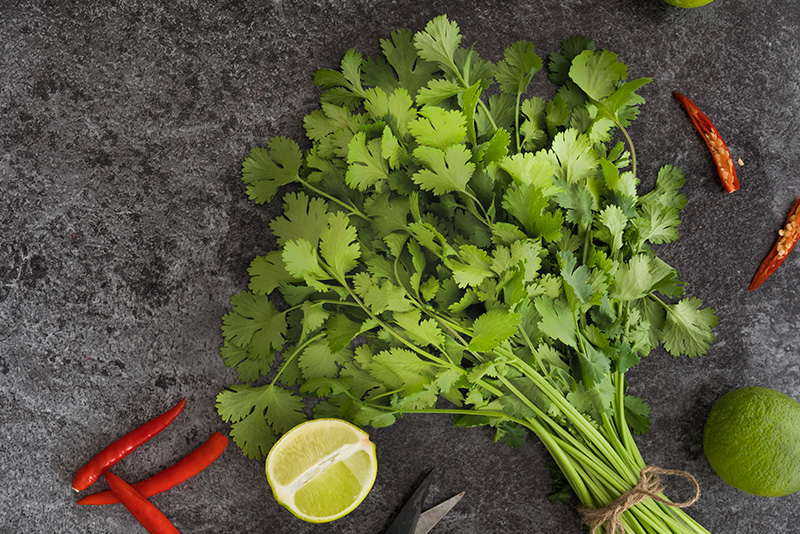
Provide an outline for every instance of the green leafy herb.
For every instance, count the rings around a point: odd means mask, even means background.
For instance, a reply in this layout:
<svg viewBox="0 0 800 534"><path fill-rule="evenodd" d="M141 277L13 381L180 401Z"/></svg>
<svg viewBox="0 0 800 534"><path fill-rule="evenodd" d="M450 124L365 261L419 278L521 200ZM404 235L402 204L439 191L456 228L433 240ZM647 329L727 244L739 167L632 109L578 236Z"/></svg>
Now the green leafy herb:
<svg viewBox="0 0 800 534"><path fill-rule="evenodd" d="M307 151L281 136L252 151L241 169L248 194L256 203L270 202L284 185L296 186L283 196L283 214L270 223L279 248L252 260L250 288L234 296L223 320L223 362L238 372L240 382L218 394L217 408L243 452L253 459L264 455L283 432L310 416L343 418L360 425L387 426L406 413L450 413L459 426L492 426L498 440L519 447L530 431L545 444L557 469L555 499L564 499L568 487L585 507L602 507L635 485L644 463L631 435L647 431L650 410L644 401L627 394L626 371L659 346L673 355L699 356L711 345L716 317L697 297L688 297L676 271L657 256L654 246L675 241L685 200L679 191L685 176L670 164L659 169L652 190L640 196L636 153L627 129L645 101L635 92L651 80L627 80L628 68L612 53L577 35L548 58L549 78L558 87L550 100L527 94L531 80L545 64L528 41L513 42L496 64L481 58L475 48L464 48L458 25L441 15L417 33L399 29L381 43L383 54L374 60L350 50L337 70L321 69L314 79L322 90L320 107L303 120L311 145ZM632 532L706 532L683 512L647 500L624 512L623 523Z"/></svg>

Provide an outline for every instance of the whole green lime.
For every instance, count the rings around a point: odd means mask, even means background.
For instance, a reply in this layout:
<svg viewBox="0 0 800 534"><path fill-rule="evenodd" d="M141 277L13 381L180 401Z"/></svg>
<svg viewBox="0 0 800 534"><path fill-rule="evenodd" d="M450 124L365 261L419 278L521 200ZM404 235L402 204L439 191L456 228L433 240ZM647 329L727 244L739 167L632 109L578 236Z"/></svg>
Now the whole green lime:
<svg viewBox="0 0 800 534"><path fill-rule="evenodd" d="M703 444L706 457L717 474L730 485L750 494L772 497L784 496L800 491L800 403L791 397L774 389L762 387L744 387L725 394L715 403L710 412L703 431Z"/></svg>
<svg viewBox="0 0 800 534"><path fill-rule="evenodd" d="M702 6L708 4L714 0L663 0L672 5L685 8L693 8Z"/></svg>

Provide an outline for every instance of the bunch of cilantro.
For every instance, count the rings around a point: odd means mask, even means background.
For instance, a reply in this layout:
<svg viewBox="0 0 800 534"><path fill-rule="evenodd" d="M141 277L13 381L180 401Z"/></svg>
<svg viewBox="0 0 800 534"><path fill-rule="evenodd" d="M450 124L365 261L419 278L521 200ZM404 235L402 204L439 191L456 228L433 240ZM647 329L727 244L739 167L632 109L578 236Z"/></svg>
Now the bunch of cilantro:
<svg viewBox="0 0 800 534"><path fill-rule="evenodd" d="M373 60L350 49L337 70L321 69L314 82L323 89L320 106L303 120L311 147L303 152L293 140L276 136L244 160L242 177L251 200L270 203L283 188L283 213L270 223L279 248L252 260L249 289L233 296L223 323L222 360L238 372L239 382L218 394L217 408L245 456L263 457L280 435L310 416L342 418L363 426L385 427L406 413L450 413L458 426L492 426L498 440L518 447L530 431L544 443L567 486L585 507L602 507L635 485L644 463L631 434L647 431L649 409L644 401L626 394L625 372L659 345L674 355L702 355L713 340L714 312L685 294L675 270L656 256L652 246L675 240L685 199L678 191L685 178L675 166L662 166L649 193L638 195L635 150L626 129L645 100L635 92L650 79L627 80L627 66L612 53L577 35L548 57L548 77L558 87L550 99L527 95L532 76L545 66L530 42L514 42L496 64L481 58L473 48L462 47L459 27L442 15L416 33L400 29L381 42L382 56ZM707 532L684 513L649 499L622 514L628 533Z"/></svg>

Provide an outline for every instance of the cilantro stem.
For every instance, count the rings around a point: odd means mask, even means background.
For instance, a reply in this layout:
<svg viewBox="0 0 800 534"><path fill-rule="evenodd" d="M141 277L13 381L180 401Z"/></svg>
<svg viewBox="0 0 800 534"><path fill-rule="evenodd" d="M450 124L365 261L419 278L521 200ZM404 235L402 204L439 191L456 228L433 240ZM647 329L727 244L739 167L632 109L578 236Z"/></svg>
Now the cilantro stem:
<svg viewBox="0 0 800 534"><path fill-rule="evenodd" d="M415 344L401 335L371 311L358 297L344 280L338 280L341 285L361 308L380 326L396 339L413 351L435 363L443 367L450 368L454 367L453 363L441 359L427 351L420 348Z"/></svg>
<svg viewBox="0 0 800 534"><path fill-rule="evenodd" d="M528 335L521 326L517 328L526 345L531 352L539 368L540 372L545 373L544 365L538 352L534 347L533 344Z"/></svg>
<svg viewBox="0 0 800 534"><path fill-rule="evenodd" d="M376 315L363 303L344 279L339 279L334 276L337 280L359 306L380 326L388 333L407 347L430 361L442 367L454 370L465 376L468 371L448 360L444 360L422 349L412 342L401 335ZM493 386L484 382L480 384L493 394L498 396L503 395L501 391Z"/></svg>
<svg viewBox="0 0 800 534"><path fill-rule="evenodd" d="M329 200L339 205L344 208L352 214L357 216L369 222L371 218L353 206L320 189L316 188L308 182L297 176L297 181L301 183L304 187Z"/></svg>
<svg viewBox="0 0 800 534"><path fill-rule="evenodd" d="M618 371L614 371L612 378L615 388L615 407L616 409L615 420L618 426L618 433L622 438L623 446L640 470L645 465L640 453L633 440L630 430L626 421L625 410L624 373Z"/></svg>
<svg viewBox="0 0 800 534"><path fill-rule="evenodd" d="M488 108L485 104L480 98L478 101L479 105L484 112L489 122L493 129L497 131L498 127L493 118Z"/></svg>
<svg viewBox="0 0 800 534"><path fill-rule="evenodd" d="M614 468L621 474L626 474L628 483L636 484L636 477L629 470L617 453L597 430L566 400L562 394L525 362L512 352L508 350L508 354L512 360L510 363L519 369L524 375L529 377L536 385L559 409L591 443L598 447L599 451L606 457Z"/></svg>
<svg viewBox="0 0 800 534"><path fill-rule="evenodd" d="M499 411L475 409L447 408L411 409L398 410L392 407L380 406L380 408L390 410L404 414L433 414L456 415L472 415L482 417L494 418L502 420L507 420L527 427L527 421L510 415L504 412Z"/></svg>
<svg viewBox="0 0 800 534"><path fill-rule="evenodd" d="M272 387L276 384L281 375L295 357L299 354L311 343L325 336L324 332L316 335L308 339L294 348L296 349L290 354L288 358L284 358L284 361L278 369L275 376L271 382Z"/></svg>
<svg viewBox="0 0 800 534"><path fill-rule="evenodd" d="M564 451L556 442L555 438L550 434L535 421L531 419L526 426L541 440L576 494L581 503L587 506L596 504L586 485L587 483L591 483L591 478L583 470L578 463L571 461L566 455Z"/></svg>
<svg viewBox="0 0 800 534"><path fill-rule="evenodd" d="M591 453L573 437L544 413L525 395L505 378L502 375L497 378L517 397L530 409L535 413L540 420L546 420L558 435L558 439L567 441L562 441L565 446L569 446L574 453L582 457L582 461L587 464L591 464L594 471L604 477L607 482L615 486L615 488L621 491L624 487L624 481L610 469L602 465L595 462L591 457Z"/></svg>
<svg viewBox="0 0 800 534"><path fill-rule="evenodd" d="M625 138L630 150L631 154L631 169L634 179L636 178L637 174L637 161L636 154L633 142L630 136L627 131L619 121L615 119L615 123L622 133Z"/></svg>
<svg viewBox="0 0 800 534"><path fill-rule="evenodd" d="M477 205L481 213L478 213L476 209L470 205L464 206L466 210L477 218L485 225L489 228L491 228L491 224L488 213L479 200L473 194L468 191L464 191L461 193L469 199L473 205Z"/></svg>
<svg viewBox="0 0 800 534"><path fill-rule="evenodd" d="M562 470L578 488L583 487L583 491L577 491L582 502L586 504L593 504L596 500L590 495L599 494L609 502L613 497L594 479L598 476L606 483L611 485L616 492L623 493L626 488L624 482L608 468L597 462L583 446L572 438L572 443L567 442L551 433L536 420L528 418L524 420L510 415L504 412L476 409L453 409L441 408L397 410L391 407L375 405L378 409L406 414L434 414L467 415L492 418L513 422L527 428L541 439ZM528 400L520 392L515 391L522 401ZM591 493L585 485L587 481L592 487Z"/></svg>
<svg viewBox="0 0 800 534"><path fill-rule="evenodd" d="M456 65L455 62L448 58L448 60L445 64L455 75L461 85L465 89L469 89L470 86ZM494 131L498 129L498 128L488 108L482 100L478 97L478 104L484 112Z"/></svg>
<svg viewBox="0 0 800 534"><path fill-rule="evenodd" d="M515 144L516 152L519 153L521 149L520 134L520 108L521 102L522 92L518 92L516 96L515 115Z"/></svg>
<svg viewBox="0 0 800 534"><path fill-rule="evenodd" d="M621 458L627 465L630 470L634 472L639 472L643 466L636 465L635 460L631 458L629 452L622 442L617 432L617 428L611 422L606 412L601 412L602 428L608 436L608 440L619 454Z"/></svg>
<svg viewBox="0 0 800 534"><path fill-rule="evenodd" d="M372 396L367 399L367 402L372 402L381 398L382 398L393 395L401 391L401 389L395 389L395 390L383 392L383 393Z"/></svg>
<svg viewBox="0 0 800 534"><path fill-rule="evenodd" d="M590 246L592 242L592 237L591 228L587 227L585 231L585 235L584 242L582 258L582 264L585 265L588 263L589 252L590 250Z"/></svg>
<svg viewBox="0 0 800 534"><path fill-rule="evenodd" d="M424 306L420 309L429 316L436 320L451 333L463 348L473 356L473 360L477 362L483 361L477 353L469 349L469 345L461 334L463 333L468 335L472 334L468 330L453 324L452 324L444 318L430 310L428 307Z"/></svg>

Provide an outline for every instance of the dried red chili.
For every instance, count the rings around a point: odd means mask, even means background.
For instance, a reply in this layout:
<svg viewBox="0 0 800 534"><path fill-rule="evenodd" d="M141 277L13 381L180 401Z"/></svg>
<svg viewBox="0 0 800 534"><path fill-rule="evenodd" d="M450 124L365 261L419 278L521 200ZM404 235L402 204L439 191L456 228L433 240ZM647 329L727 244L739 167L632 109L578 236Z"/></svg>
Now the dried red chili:
<svg viewBox="0 0 800 534"><path fill-rule="evenodd" d="M110 472L106 472L104 476L109 486L119 500L142 525L146 530L152 534L179 534L178 530L160 510L124 480Z"/></svg>
<svg viewBox="0 0 800 534"><path fill-rule="evenodd" d="M689 99L678 91L673 91L673 95L687 112L691 121L704 140L711 154L718 171L719 176L725 190L730 193L739 189L739 182L732 158L727 146L714 125L702 111Z"/></svg>
<svg viewBox="0 0 800 534"><path fill-rule="evenodd" d="M781 264L800 238L800 199L798 199L789 213L785 226L778 232L779 236L771 250L761 264L754 277L749 287L751 291L760 286Z"/></svg>
<svg viewBox="0 0 800 534"><path fill-rule="evenodd" d="M95 482L105 471L169 425L185 407L185 399L182 399L170 410L156 417L120 438L104 449L94 457L75 474L71 486L77 491L82 491Z"/></svg>
<svg viewBox="0 0 800 534"><path fill-rule="evenodd" d="M215 432L205 443L171 466L142 481L136 483L131 486L146 498L168 490L196 475L213 463L223 453L229 442L228 438L219 432ZM113 491L107 490L87 496L77 502L82 505L99 505L120 503Z"/></svg>

